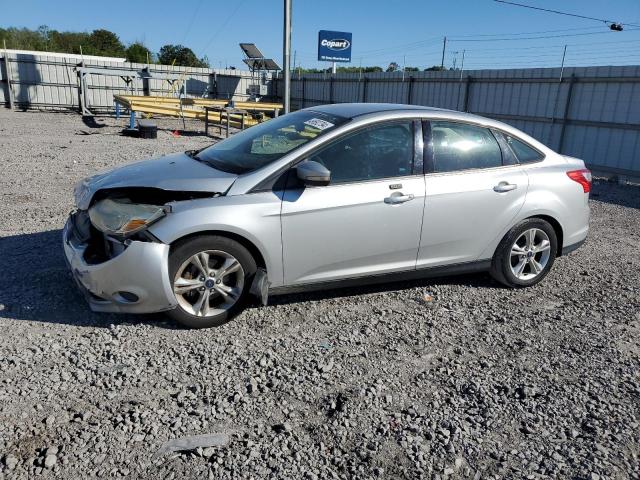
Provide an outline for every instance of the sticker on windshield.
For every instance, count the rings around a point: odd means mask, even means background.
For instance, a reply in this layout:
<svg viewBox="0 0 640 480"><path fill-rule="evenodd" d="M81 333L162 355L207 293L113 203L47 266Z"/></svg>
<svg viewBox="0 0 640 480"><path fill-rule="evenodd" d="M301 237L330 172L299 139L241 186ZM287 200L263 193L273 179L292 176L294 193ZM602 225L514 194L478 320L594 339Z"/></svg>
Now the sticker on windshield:
<svg viewBox="0 0 640 480"><path fill-rule="evenodd" d="M317 118L313 118L304 122L307 125L311 126L320 130L324 130L326 129L334 126L334 124L324 120Z"/></svg>

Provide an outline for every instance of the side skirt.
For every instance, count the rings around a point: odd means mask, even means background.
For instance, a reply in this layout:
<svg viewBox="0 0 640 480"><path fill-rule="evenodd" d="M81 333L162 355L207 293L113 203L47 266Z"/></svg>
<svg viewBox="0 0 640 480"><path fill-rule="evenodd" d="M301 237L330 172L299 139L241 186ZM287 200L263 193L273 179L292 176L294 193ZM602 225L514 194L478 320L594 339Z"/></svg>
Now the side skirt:
<svg viewBox="0 0 640 480"><path fill-rule="evenodd" d="M275 287L269 289L269 294L275 295L342 288L403 281L446 276L483 272L489 271L491 267L491 259L484 260L443 266L424 268L408 271L396 272L360 277L286 286Z"/></svg>

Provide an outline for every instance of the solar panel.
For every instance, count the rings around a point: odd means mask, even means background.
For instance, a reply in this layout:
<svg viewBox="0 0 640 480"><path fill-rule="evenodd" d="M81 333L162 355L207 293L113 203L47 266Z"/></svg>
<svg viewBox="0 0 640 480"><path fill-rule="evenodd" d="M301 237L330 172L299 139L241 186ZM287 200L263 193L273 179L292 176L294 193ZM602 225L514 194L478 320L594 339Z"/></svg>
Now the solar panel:
<svg viewBox="0 0 640 480"><path fill-rule="evenodd" d="M252 58L247 58L242 60L245 62L251 70L280 70L279 66L273 59L259 58L260 59Z"/></svg>
<svg viewBox="0 0 640 480"><path fill-rule="evenodd" d="M272 59L264 59L263 61L265 66L264 67L265 70L279 70L281 69L279 65Z"/></svg>
<svg viewBox="0 0 640 480"><path fill-rule="evenodd" d="M244 61L243 62L247 64L250 69L253 70L257 68L256 65L256 59L246 58L242 60Z"/></svg>
<svg viewBox="0 0 640 480"><path fill-rule="evenodd" d="M248 58L253 59L260 59L264 58L263 54L259 50L255 44L251 43L240 43L240 47Z"/></svg>

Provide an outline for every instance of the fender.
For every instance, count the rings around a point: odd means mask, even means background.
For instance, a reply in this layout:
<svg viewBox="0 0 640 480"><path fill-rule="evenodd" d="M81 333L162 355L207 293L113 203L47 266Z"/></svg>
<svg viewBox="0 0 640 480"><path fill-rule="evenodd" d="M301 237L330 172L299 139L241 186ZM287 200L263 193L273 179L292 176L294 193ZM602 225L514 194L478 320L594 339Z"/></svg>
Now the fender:
<svg viewBox="0 0 640 480"><path fill-rule="evenodd" d="M279 194L270 191L241 195L219 197L176 202L171 204L171 212L166 217L149 227L148 231L164 243L170 244L188 235L212 231L227 232L241 237L249 241L257 248L264 259L271 284L279 287L283 281L282 250L280 219L281 199ZM272 252L278 252L275 256Z"/></svg>
<svg viewBox="0 0 640 480"><path fill-rule="evenodd" d="M567 231L571 216L575 214L575 209L572 209L568 202L559 195L552 189L542 189L538 183L532 182L533 176L529 175L530 183L526 198L523 206L513 220L511 224L498 233L493 240L481 254L480 259L492 258L499 243L510 230L520 222L528 218L539 216L545 216L550 217L557 221L563 233L563 241L564 245L559 245L560 250L567 242Z"/></svg>

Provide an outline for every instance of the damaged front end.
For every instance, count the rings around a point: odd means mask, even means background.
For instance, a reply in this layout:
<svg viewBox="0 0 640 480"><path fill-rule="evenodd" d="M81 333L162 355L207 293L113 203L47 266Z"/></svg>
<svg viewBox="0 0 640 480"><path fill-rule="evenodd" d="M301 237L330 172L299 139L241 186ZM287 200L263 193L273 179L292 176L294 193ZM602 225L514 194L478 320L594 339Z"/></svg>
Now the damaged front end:
<svg viewBox="0 0 640 480"><path fill-rule="evenodd" d="M155 238L146 228L171 214L171 205L180 202L214 197L224 195L237 179L237 175L217 170L197 160L190 151L133 163L84 179L75 186L74 197L77 211L71 214L64 227L63 242L66 258L74 277L94 311L111 312L147 313L171 309L177 305L169 280L168 261L170 246Z"/></svg>
<svg viewBox="0 0 640 480"><path fill-rule="evenodd" d="M121 239L106 235L90 225L88 211L78 211L70 215L63 230L63 245L67 262L74 278L93 311L106 312L150 313L171 309L176 305L169 280L168 265L169 245L155 241L130 238Z"/></svg>
<svg viewBox="0 0 640 480"><path fill-rule="evenodd" d="M80 209L72 213L66 223L63 233L65 255L73 276L93 311L104 312L150 313L168 310L177 306L169 280L168 259L170 246L161 242L147 231L147 227L158 221L171 212L170 203L217 196L206 192L171 192L155 188L139 187L107 189L96 192L88 209Z"/></svg>

